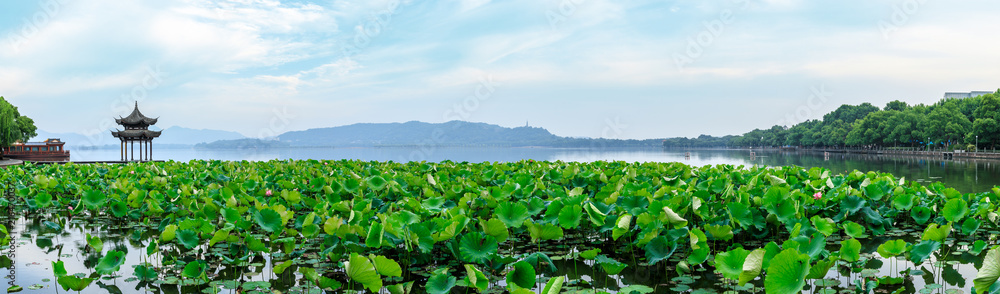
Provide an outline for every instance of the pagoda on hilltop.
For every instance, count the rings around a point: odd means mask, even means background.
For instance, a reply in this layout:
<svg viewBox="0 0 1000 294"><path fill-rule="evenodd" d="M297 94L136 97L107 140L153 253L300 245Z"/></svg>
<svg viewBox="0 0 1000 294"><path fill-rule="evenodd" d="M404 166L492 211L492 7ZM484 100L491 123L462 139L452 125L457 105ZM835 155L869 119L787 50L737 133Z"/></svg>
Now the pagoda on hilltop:
<svg viewBox="0 0 1000 294"><path fill-rule="evenodd" d="M139 157L138 161L147 161L152 160L152 140L160 136L162 131L152 131L147 128L156 124L158 118L153 118L147 117L139 111L137 101L134 110L126 117L120 117L115 119L116 123L124 127L126 130L119 130L111 132L114 137L121 139L121 161L131 161L135 160L135 143L139 142Z"/></svg>

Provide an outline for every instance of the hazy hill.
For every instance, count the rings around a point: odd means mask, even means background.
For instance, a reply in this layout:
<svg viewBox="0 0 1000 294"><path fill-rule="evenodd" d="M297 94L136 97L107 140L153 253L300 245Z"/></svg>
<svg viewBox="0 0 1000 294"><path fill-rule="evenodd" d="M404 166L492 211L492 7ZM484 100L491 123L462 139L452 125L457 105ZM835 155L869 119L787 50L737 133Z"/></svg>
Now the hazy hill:
<svg viewBox="0 0 1000 294"><path fill-rule="evenodd" d="M561 139L542 128L526 127L509 128L483 123L453 121L437 124L412 121L404 123L363 123L337 127L312 129L301 131L288 132L278 136L279 140L295 146L395 146L418 145L460 146L534 146L549 145Z"/></svg>
<svg viewBox="0 0 1000 294"><path fill-rule="evenodd" d="M163 131L160 137L154 140L154 144L175 144L192 145L217 141L222 140L233 140L247 138L238 132L204 129L192 129L175 126L167 128Z"/></svg>

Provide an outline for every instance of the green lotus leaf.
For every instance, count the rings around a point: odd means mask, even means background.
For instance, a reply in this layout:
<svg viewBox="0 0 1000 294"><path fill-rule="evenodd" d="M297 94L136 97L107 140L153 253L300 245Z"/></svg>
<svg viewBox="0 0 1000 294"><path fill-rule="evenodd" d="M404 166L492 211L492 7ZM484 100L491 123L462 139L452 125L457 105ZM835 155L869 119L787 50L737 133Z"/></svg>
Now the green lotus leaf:
<svg viewBox="0 0 1000 294"><path fill-rule="evenodd" d="M344 181L344 187L343 185L344 190L351 194L355 194L356 196L360 190L360 183L357 179L353 178L348 178L348 179Z"/></svg>
<svg viewBox="0 0 1000 294"><path fill-rule="evenodd" d="M715 259L716 265L716 272L720 273L726 278L733 280L738 280L743 271L743 265L747 257L751 252L740 247L735 248L735 249L717 254Z"/></svg>
<svg viewBox="0 0 1000 294"><path fill-rule="evenodd" d="M678 243L668 240L665 236L660 236L653 239L644 246L645 252L645 256L650 264L653 265L659 262L670 258L678 247ZM581 253L581 256L588 260L595 258L600 249L593 249Z"/></svg>
<svg viewBox="0 0 1000 294"><path fill-rule="evenodd" d="M886 192L883 185L872 184L864 187L865 194L871 199L877 201L881 200L886 194Z"/></svg>
<svg viewBox="0 0 1000 294"><path fill-rule="evenodd" d="M110 205L110 210L112 214L116 217L121 218L126 216L128 212L128 210L127 206L124 202L120 201L113 201Z"/></svg>
<svg viewBox="0 0 1000 294"><path fill-rule="evenodd" d="M707 233L717 240L728 241L733 238L733 228L728 225L705 225L704 228Z"/></svg>
<svg viewBox="0 0 1000 294"><path fill-rule="evenodd" d="M321 288L328 291L335 291L342 287L342 285L340 282L330 278L320 276L319 283L320 288ZM412 282L410 282L410 285L412 285Z"/></svg>
<svg viewBox="0 0 1000 294"><path fill-rule="evenodd" d="M601 249L597 248L593 249L592 249L580 252L580 257L581 257L587 260L592 260L596 258L597 256L601 251ZM670 257L668 256L663 259ZM647 259L648 257L648 252L647 254ZM649 250L648 248L647 251Z"/></svg>
<svg viewBox="0 0 1000 294"><path fill-rule="evenodd" d="M64 261L60 260L58 261L52 262L54 276L58 278L59 277L67 275L67 269L66 271Z"/></svg>
<svg viewBox="0 0 1000 294"><path fill-rule="evenodd" d="M292 260L288 260L281 263L275 264L272 269L272 270L275 274L280 275L284 273L287 269L293 265L293 261Z"/></svg>
<svg viewBox="0 0 1000 294"><path fill-rule="evenodd" d="M978 219L974 218L966 218L962 223L961 227L961 231L963 235L971 236L981 227L982 221Z"/></svg>
<svg viewBox="0 0 1000 294"><path fill-rule="evenodd" d="M525 219L529 216L527 207L523 204L519 202L503 202L496 208L495 213L496 218L503 222L508 228L517 228L521 227Z"/></svg>
<svg viewBox="0 0 1000 294"><path fill-rule="evenodd" d="M136 266L134 270L134 276L142 281L155 281L158 277L158 273L151 267L144 264Z"/></svg>
<svg viewBox="0 0 1000 294"><path fill-rule="evenodd" d="M514 264L512 270L508 272L506 279L507 285L515 285L521 288L529 289L533 287L536 281L536 273L534 268L527 262L522 261Z"/></svg>
<svg viewBox="0 0 1000 294"><path fill-rule="evenodd" d="M378 273L383 276L396 277L402 277L402 270L400 265L394 260L388 258L384 256L374 256L372 259L374 265Z"/></svg>
<svg viewBox="0 0 1000 294"><path fill-rule="evenodd" d="M65 275L57 278L57 283L66 291L82 291L88 287L92 283L94 279L92 278L80 278L76 276L70 275Z"/></svg>
<svg viewBox="0 0 1000 294"><path fill-rule="evenodd" d="M809 273L806 277L806 279L821 279L825 277L829 271L836 264L836 260L832 256L826 259L819 260L809 268Z"/></svg>
<svg viewBox="0 0 1000 294"><path fill-rule="evenodd" d="M178 241L188 249L192 249L198 246L200 242L200 239L195 231L185 229L177 231L176 236Z"/></svg>
<svg viewBox="0 0 1000 294"><path fill-rule="evenodd" d="M97 252L99 253L103 251L104 244L103 242L99 237L93 236L87 232L86 237L86 241L89 246Z"/></svg>
<svg viewBox="0 0 1000 294"><path fill-rule="evenodd" d="M108 251L106 255L100 259L98 263L95 267L96 272L102 275L109 275L119 271L121 265L123 265L125 261L125 253L120 251L110 250L112 251Z"/></svg>
<svg viewBox="0 0 1000 294"><path fill-rule="evenodd" d="M756 249L748 254L745 260L744 260L741 273L738 278L738 285L744 285L759 276L763 268L763 264L766 251L765 249Z"/></svg>
<svg viewBox="0 0 1000 294"><path fill-rule="evenodd" d="M646 212L650 203L646 197L638 196L623 196L618 198L617 204L627 212L633 215L638 215Z"/></svg>
<svg viewBox="0 0 1000 294"><path fill-rule="evenodd" d="M384 228L382 224L378 222L372 222L372 223L368 230L367 236L365 240L365 245L370 248L380 248L383 242L383 238L385 234Z"/></svg>
<svg viewBox="0 0 1000 294"><path fill-rule="evenodd" d="M622 272L627 266L627 265L604 255L599 255L596 259L597 262L606 273L610 275L616 275Z"/></svg>
<svg viewBox="0 0 1000 294"><path fill-rule="evenodd" d="M851 221L847 221L843 226L846 234L853 238L860 238L864 237L866 229L861 225L857 223Z"/></svg>
<svg viewBox="0 0 1000 294"><path fill-rule="evenodd" d="M976 240L969 249L970 250L968 251L974 255L979 255L985 248L989 244L982 240Z"/></svg>
<svg viewBox="0 0 1000 294"><path fill-rule="evenodd" d="M563 229L558 226L550 224L539 224L529 223L527 228L529 232L532 242L536 242L546 240L550 240L561 239L564 235Z"/></svg>
<svg viewBox="0 0 1000 294"><path fill-rule="evenodd" d="M856 262L860 260L861 243L857 239L848 239L841 242L842 246L840 250L840 258L848 262Z"/></svg>
<svg viewBox="0 0 1000 294"><path fill-rule="evenodd" d="M106 199L106 195L100 191L90 190L84 191L83 200L84 205L93 210L97 210L103 206Z"/></svg>
<svg viewBox="0 0 1000 294"><path fill-rule="evenodd" d="M669 223L675 228L679 228L687 226L688 221L680 216L671 209L670 207L664 206L663 209L667 217Z"/></svg>
<svg viewBox="0 0 1000 294"><path fill-rule="evenodd" d="M497 253L498 247L498 243L494 237L488 235L484 235L478 232L472 232L464 235L461 239L459 245L459 252L462 260L470 262L483 264L490 259L490 257Z"/></svg>
<svg viewBox="0 0 1000 294"><path fill-rule="evenodd" d="M605 223L607 215L595 206L593 202L589 202L584 205L584 209L587 214L589 219L593 225L598 226L603 226Z"/></svg>
<svg viewBox="0 0 1000 294"><path fill-rule="evenodd" d="M735 223L739 224L743 228L748 228L754 225L753 214L748 205L742 203L736 202L731 202L727 204L727 206L730 215Z"/></svg>
<svg viewBox="0 0 1000 294"><path fill-rule="evenodd" d="M913 207L915 198L913 194L901 194L893 197L893 207L899 210L909 210Z"/></svg>
<svg viewBox="0 0 1000 294"><path fill-rule="evenodd" d="M378 292L382 287L382 280L376 270L375 266L366 258L355 253L351 253L349 260L345 264L348 277L352 280L360 283L373 292Z"/></svg>
<svg viewBox="0 0 1000 294"><path fill-rule="evenodd" d="M507 226L503 222L495 218L493 218L483 223L483 233L490 236L494 237L498 242L502 242L506 241L509 236L509 232Z"/></svg>
<svg viewBox="0 0 1000 294"><path fill-rule="evenodd" d="M544 210L545 208L545 202L539 198L537 197L531 197L528 201L526 207L528 210L529 216L533 216L538 214Z"/></svg>
<svg viewBox="0 0 1000 294"><path fill-rule="evenodd" d="M561 291L565 278L564 276L559 276L549 280L544 287L541 294L557 294ZM631 292L621 291L623 293L629 293Z"/></svg>
<svg viewBox="0 0 1000 294"><path fill-rule="evenodd" d="M969 211L967 202L960 198L956 198L948 201L944 206L941 213L947 221L952 222L957 222L963 218Z"/></svg>
<svg viewBox="0 0 1000 294"><path fill-rule="evenodd" d="M53 196L50 194L43 192L39 192L34 198L36 205L41 208L46 208L52 205Z"/></svg>
<svg viewBox="0 0 1000 294"><path fill-rule="evenodd" d="M917 264L921 263L929 257L930 257L932 253L936 251L940 248L941 244L940 242L931 240L926 240L914 245L910 250L909 256L910 256L909 260Z"/></svg>
<svg viewBox="0 0 1000 294"><path fill-rule="evenodd" d="M283 229L285 224L280 214L272 209L268 208L263 209L258 211L254 214L254 220L261 228L270 233L281 232Z"/></svg>
<svg viewBox="0 0 1000 294"><path fill-rule="evenodd" d="M392 294L411 294L412 292L412 287L414 283L413 281L412 281L404 283L391 285L390 286L386 286L386 289Z"/></svg>
<svg viewBox="0 0 1000 294"><path fill-rule="evenodd" d="M805 285L805 279L810 269L809 256L801 253L794 249L785 249L773 258L767 270L767 274L764 281L766 294L794 294L800 292Z"/></svg>
<svg viewBox="0 0 1000 294"><path fill-rule="evenodd" d="M369 177L366 181L368 187L374 191L379 191L383 190L386 186L388 182L382 177L380 176L371 176L373 177Z"/></svg>
<svg viewBox="0 0 1000 294"><path fill-rule="evenodd" d="M464 279L465 283L474 287L481 293L486 291L489 285L489 281L485 275L472 264L465 264L464 266L466 270L466 276Z"/></svg>
<svg viewBox="0 0 1000 294"><path fill-rule="evenodd" d="M897 256L901 254L905 253L908 245L904 240L899 239L887 241L881 245L877 248L877 252L884 258L889 258Z"/></svg>
<svg viewBox="0 0 1000 294"><path fill-rule="evenodd" d="M583 209L580 205L575 205L571 206L565 206L559 211L558 216L559 225L564 228L569 229L574 229L578 227L582 219Z"/></svg>
<svg viewBox="0 0 1000 294"><path fill-rule="evenodd" d="M208 267L207 263L203 260L194 260L196 261L189 262L184 268L181 273L182 276L188 278L202 278L206 271Z"/></svg>
<svg viewBox="0 0 1000 294"><path fill-rule="evenodd" d="M866 203L864 199L858 196L850 195L851 196L844 197L841 201L841 209L845 211L849 214L854 214L864 207L865 207Z"/></svg>
<svg viewBox="0 0 1000 294"><path fill-rule="evenodd" d="M822 218L817 215L810 218L810 220L814 228L825 236L829 237L831 235L836 232L838 228L833 220L829 218Z"/></svg>
<svg viewBox="0 0 1000 294"><path fill-rule="evenodd" d="M911 216L917 224L923 224L927 222L931 218L933 211L929 208L921 206L917 206L912 208L911 212Z"/></svg>
<svg viewBox="0 0 1000 294"><path fill-rule="evenodd" d="M452 288L456 285L457 279L456 277L452 276L448 273L449 269L447 268L443 268L435 271L428 279L425 285L425 289L428 294L444 294L449 293Z"/></svg>
<svg viewBox="0 0 1000 294"><path fill-rule="evenodd" d="M944 242L948 236L952 228L950 224L940 226L936 223L932 223L926 227L923 233L921 240L931 240L939 242Z"/></svg>
<svg viewBox="0 0 1000 294"><path fill-rule="evenodd" d="M982 265L978 270L976 277L974 280L974 284L977 294L985 292L1000 278L1000 246L995 246L989 250L982 263Z"/></svg>

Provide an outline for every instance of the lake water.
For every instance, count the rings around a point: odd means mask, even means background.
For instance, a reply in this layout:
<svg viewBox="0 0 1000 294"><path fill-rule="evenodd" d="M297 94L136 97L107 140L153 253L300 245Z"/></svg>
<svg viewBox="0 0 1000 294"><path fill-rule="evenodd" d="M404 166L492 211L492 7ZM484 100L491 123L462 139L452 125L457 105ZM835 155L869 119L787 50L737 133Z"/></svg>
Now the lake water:
<svg viewBox="0 0 1000 294"><path fill-rule="evenodd" d="M220 160L246 160L257 161L277 159L287 159L302 160L306 159L329 160L354 159L368 161L395 161L399 162L418 161L440 162L446 160L476 162L505 162L525 160L548 161L578 161L585 162L602 160L609 161L644 162L681 162L696 166L721 164L782 166L823 167L839 174L855 170L888 172L907 180L927 183L939 181L964 193L989 191L1000 182L1000 160L945 159L938 158L853 154L833 154L825 158L822 153L801 151L794 152L760 151L756 157L751 157L748 150L614 149L517 148L487 148L393 147L389 148L290 148L261 151L253 150L154 149L154 160L188 161L193 159ZM73 150L71 160L78 161L118 160L120 156L117 149Z"/></svg>

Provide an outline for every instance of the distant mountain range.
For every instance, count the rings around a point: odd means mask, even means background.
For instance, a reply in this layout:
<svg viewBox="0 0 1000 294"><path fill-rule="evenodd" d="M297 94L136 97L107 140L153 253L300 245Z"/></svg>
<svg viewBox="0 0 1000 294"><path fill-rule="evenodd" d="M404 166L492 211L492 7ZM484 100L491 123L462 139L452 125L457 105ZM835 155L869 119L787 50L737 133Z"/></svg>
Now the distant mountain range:
<svg viewBox="0 0 1000 294"><path fill-rule="evenodd" d="M435 146L502 147L525 147L529 146L548 147L655 147L663 145L661 139L644 140L627 140L572 138L557 136L543 128L535 127L521 127L509 128L491 124L459 121L452 121L444 123L428 123L412 121L404 123L362 123L344 126L312 129L283 133L276 138L280 141L286 142L293 146L320 146L353 147L434 145Z"/></svg>
<svg viewBox="0 0 1000 294"><path fill-rule="evenodd" d="M412 121L404 123L362 123L337 127L313 129L283 133L277 137L279 141L287 142L294 146L394 146L417 145L471 146L529 146L550 143L560 138L541 128L527 127L507 128L491 124L454 121L438 124Z"/></svg>
<svg viewBox="0 0 1000 294"><path fill-rule="evenodd" d="M426 146L485 147L599 147L662 147L662 139L638 140L630 140L575 138L557 136L543 128L526 126L511 128L491 124L459 121L452 121L444 123L428 123L412 121L404 123L362 123L343 126L287 132L276 137L279 144L263 144L269 147L381 147ZM192 129L174 126L164 130L161 136L154 144L161 147L191 147L201 144L201 148L226 148L234 146L258 146L262 143L243 140L248 138L236 132L204 129ZM30 141L40 141L50 138L59 138L66 142L68 148L79 147L118 147L119 141L110 135L110 131L89 136L76 133L53 133L37 130L38 136Z"/></svg>

